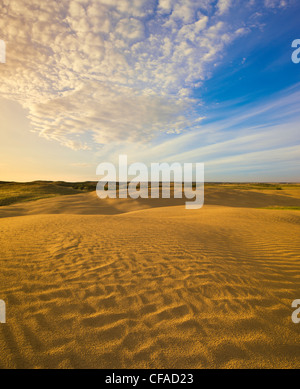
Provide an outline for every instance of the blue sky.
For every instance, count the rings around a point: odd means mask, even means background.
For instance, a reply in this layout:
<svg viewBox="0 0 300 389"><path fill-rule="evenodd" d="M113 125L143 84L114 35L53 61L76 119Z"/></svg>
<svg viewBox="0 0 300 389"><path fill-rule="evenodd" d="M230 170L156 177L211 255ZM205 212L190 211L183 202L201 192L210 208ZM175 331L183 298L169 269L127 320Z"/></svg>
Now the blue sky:
<svg viewBox="0 0 300 389"><path fill-rule="evenodd" d="M299 75L299 69L291 60L289 53L291 43L299 34L299 18L300 4L293 7L288 7L272 12L264 12L259 18L262 27L256 29L246 37L233 43L228 51L224 53L224 57L222 62L214 72L212 77L206 81L204 89L199 89L195 91L195 96L203 96L207 104L212 104L234 99L241 100L241 104L264 98L276 92L293 85L300 80Z"/></svg>
<svg viewBox="0 0 300 389"><path fill-rule="evenodd" d="M295 0L217 0L64 0L59 3L51 0L42 8L38 0L3 0L0 5L0 38L7 42L6 64L0 64L0 180L14 180L23 181L39 179L64 180L97 180L96 167L101 162L117 162L119 154L127 154L130 162L204 162L206 181L299 181L300 143L300 65L291 61L293 39L300 39L299 19L300 3Z"/></svg>

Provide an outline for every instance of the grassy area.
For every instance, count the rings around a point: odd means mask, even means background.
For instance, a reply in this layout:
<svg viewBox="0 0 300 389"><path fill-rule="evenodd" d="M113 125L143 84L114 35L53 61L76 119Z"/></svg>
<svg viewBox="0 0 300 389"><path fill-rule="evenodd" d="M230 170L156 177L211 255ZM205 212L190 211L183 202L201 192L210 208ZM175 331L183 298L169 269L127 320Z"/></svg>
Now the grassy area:
<svg viewBox="0 0 300 389"><path fill-rule="evenodd" d="M96 182L89 181L85 182L81 182L45 181L36 181L27 183L5 182L0 181L0 206L8 205L21 202L30 201L57 196L77 194L85 192L96 191ZM212 187L227 189L248 190L281 190L294 188L295 189L300 189L300 184L292 184L280 183L281 184L272 183L205 183L205 188ZM267 209L300 209L297 207L289 207L285 208L281 207L267 207ZM162 184L160 181L159 185L161 188ZM117 190L119 187L119 183L117 183ZM196 187L194 183L192 187Z"/></svg>
<svg viewBox="0 0 300 389"><path fill-rule="evenodd" d="M280 210L300 210L300 207L298 206L270 206L266 207L262 207L258 209L263 209Z"/></svg>
<svg viewBox="0 0 300 389"><path fill-rule="evenodd" d="M245 190L275 190L296 189L300 189L300 184L294 183L289 184L287 183L234 183L205 183L205 187L212 187L216 186L224 188L234 189Z"/></svg>
<svg viewBox="0 0 300 389"><path fill-rule="evenodd" d="M38 181L27 183L4 182L0 182L0 206L10 205L10 204L41 199L46 198L64 195L69 195L92 191L96 189L96 183L91 182L71 183L64 182Z"/></svg>

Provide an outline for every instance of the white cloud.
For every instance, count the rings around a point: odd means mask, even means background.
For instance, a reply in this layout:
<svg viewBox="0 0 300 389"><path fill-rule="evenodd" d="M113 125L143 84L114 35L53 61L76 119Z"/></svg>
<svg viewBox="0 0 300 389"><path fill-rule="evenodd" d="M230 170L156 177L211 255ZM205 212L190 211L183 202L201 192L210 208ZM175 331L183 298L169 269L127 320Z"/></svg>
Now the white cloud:
<svg viewBox="0 0 300 389"><path fill-rule="evenodd" d="M232 0L219 0L217 6L219 14L221 15L227 12L231 6Z"/></svg>
<svg viewBox="0 0 300 389"><path fill-rule="evenodd" d="M264 0L264 3L266 7L271 8L286 8L284 7L288 6L289 0Z"/></svg>
<svg viewBox="0 0 300 389"><path fill-rule="evenodd" d="M125 41L129 41L134 42L142 40L144 37L144 26L141 21L138 20L134 18L128 18L126 19L121 19L118 23L115 30L118 35L119 33L124 40Z"/></svg>
<svg viewBox="0 0 300 389"><path fill-rule="evenodd" d="M0 91L3 97L19 102L28 110L33 130L42 136L72 148L87 149L94 143L105 143L119 140L142 141L148 140L161 133L178 133L197 125L196 102L189 97L194 87L209 74L212 64L220 58L227 45L247 31L242 22L240 26L232 26L221 19L221 15L229 9L230 1L220 0L215 8L215 0L160 0L157 9L155 0L74 0L48 1L42 5L39 0L2 0L0 7L0 28L7 45L7 64L1 68L1 80Z"/></svg>
<svg viewBox="0 0 300 389"><path fill-rule="evenodd" d="M172 163L177 162L183 163L190 162L205 162L206 180L245 180L249 179L262 180L270 179L272 173L277 180L298 180L300 159L300 142L299 123L300 115L298 107L299 103L299 85L296 85L270 97L267 101L245 105L232 111L222 120L200 126L195 126L193 132L187 132L178 137L172 137L168 138L161 136L159 140L151 140L151 147L130 143L105 145L99 153L102 160L117 163L119 154L126 153L134 159L129 162L142 161L149 166L151 162L155 161ZM259 119L263 113L265 121ZM243 176L244 172L251 175Z"/></svg>

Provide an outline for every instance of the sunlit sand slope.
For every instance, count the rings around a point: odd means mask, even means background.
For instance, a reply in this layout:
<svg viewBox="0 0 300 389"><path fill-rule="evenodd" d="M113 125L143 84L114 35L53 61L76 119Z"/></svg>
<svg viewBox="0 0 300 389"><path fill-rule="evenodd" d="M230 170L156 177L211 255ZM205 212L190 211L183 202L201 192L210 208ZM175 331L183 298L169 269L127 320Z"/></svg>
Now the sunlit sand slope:
<svg viewBox="0 0 300 389"><path fill-rule="evenodd" d="M139 209L139 204L130 203L126 212L125 200L115 204L110 213L108 204L104 215L84 214L79 202L71 214L42 214L13 217L3 217L0 221L0 298L7 302L7 324L0 324L0 368L216 368L248 367L253 368L300 368L300 326L291 321L291 302L300 296L300 270L299 211L255 209L209 205L197 211L188 211L182 206ZM30 202L34 214L39 212L34 207L48 206L52 212L63 209L60 202L63 198Z"/></svg>
<svg viewBox="0 0 300 389"><path fill-rule="evenodd" d="M41 214L73 214L96 215L112 215L151 208L184 205L186 200L184 198L180 199L150 199L104 199L100 200L94 192L50 198L4 206L0 206L0 218L6 217L30 215ZM291 206L300 207L300 187L293 187L278 191L276 190L248 190L234 189L224 186L205 186L205 205L219 205L233 207L246 207L255 208L271 206Z"/></svg>

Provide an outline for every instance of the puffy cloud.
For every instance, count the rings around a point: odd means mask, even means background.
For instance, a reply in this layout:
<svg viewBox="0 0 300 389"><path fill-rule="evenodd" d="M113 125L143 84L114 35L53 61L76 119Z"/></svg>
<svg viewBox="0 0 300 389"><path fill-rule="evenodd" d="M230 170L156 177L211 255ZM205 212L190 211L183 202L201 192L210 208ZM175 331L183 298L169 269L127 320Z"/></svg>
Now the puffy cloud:
<svg viewBox="0 0 300 389"><path fill-rule="evenodd" d="M164 130L171 132L180 132L190 125L197 122L198 118L196 113L190 112L190 99L182 99L172 96L160 96L154 93L140 92L127 87L120 87L117 91L109 85L93 82L85 84L71 95L61 96L46 102L35 104L30 113L30 118L38 132L49 139L54 138L67 146L74 148L90 148L89 142L81 143L77 140L74 144L69 142L69 137L86 133L90 133L90 142L107 143L118 140L142 141L146 141L152 138L154 134ZM105 104L100 103L105 100ZM46 122L45 117L49 118Z"/></svg>
<svg viewBox="0 0 300 389"><path fill-rule="evenodd" d="M242 23L239 28L220 20L230 5L229 0L220 0L215 8L215 0L160 0L157 7L155 0L74 0L48 1L42 5L39 0L2 0L0 7L0 29L7 46L7 64L0 68L1 80L0 91L3 97L20 102L27 110L34 131L43 136L75 149L92 147L94 143L105 143L121 140L141 141L150 139L160 133L180 133L189 127L198 126L195 101L190 97L194 87L206 77L213 62L220 58L225 47L243 33L247 32Z"/></svg>
<svg viewBox="0 0 300 389"><path fill-rule="evenodd" d="M144 26L141 21L138 20L133 18L129 18L125 19L121 19L118 23L116 27L116 33L121 35L121 36L124 40L125 41L130 40L128 41L134 42L142 40L144 37Z"/></svg>
<svg viewBox="0 0 300 389"><path fill-rule="evenodd" d="M227 12L231 6L232 0L219 0L217 5L219 14L221 14L221 15Z"/></svg>

